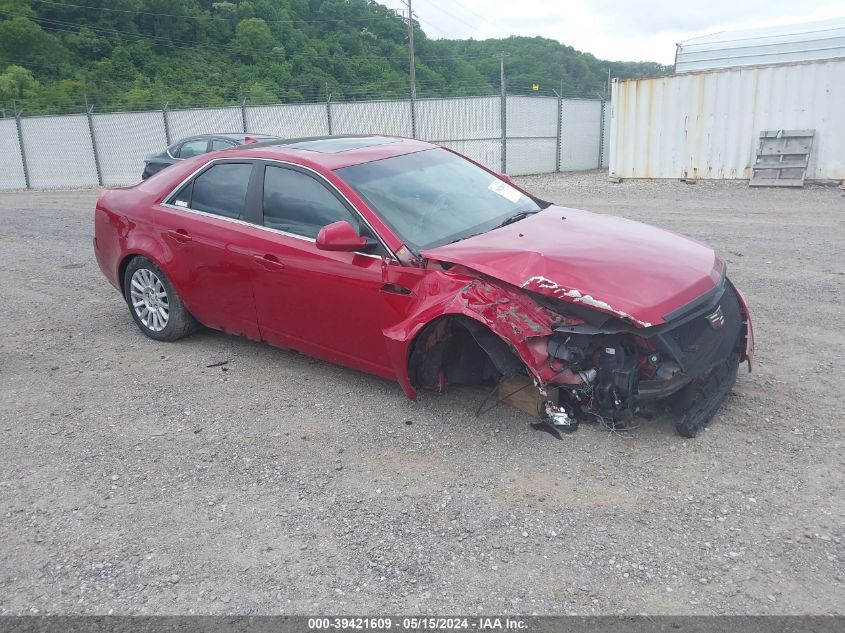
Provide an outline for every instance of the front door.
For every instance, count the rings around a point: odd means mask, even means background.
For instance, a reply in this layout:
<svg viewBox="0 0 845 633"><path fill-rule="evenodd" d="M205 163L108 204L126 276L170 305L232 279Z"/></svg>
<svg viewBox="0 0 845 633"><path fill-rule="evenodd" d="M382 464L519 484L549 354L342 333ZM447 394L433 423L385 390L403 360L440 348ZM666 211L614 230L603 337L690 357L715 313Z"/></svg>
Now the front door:
<svg viewBox="0 0 845 633"><path fill-rule="evenodd" d="M255 283L255 298L259 327L263 338L277 345L296 349L305 353L390 378L395 376L386 351L381 324L382 253L353 253L320 251L315 244L316 235L323 226L339 220L347 220L365 235L368 230L344 201L324 183L304 170L267 164L264 168L261 201L263 212L263 235L252 241L253 258L258 271Z"/></svg>

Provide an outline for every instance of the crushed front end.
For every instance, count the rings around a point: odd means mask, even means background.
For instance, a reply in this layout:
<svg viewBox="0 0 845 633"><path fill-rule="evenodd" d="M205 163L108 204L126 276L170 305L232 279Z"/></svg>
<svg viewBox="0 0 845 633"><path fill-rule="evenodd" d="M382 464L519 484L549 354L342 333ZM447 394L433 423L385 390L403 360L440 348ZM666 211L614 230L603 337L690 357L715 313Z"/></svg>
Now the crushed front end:
<svg viewBox="0 0 845 633"><path fill-rule="evenodd" d="M591 415L610 429L628 428L635 413L649 407L650 402L665 400L676 413L676 427L681 436L692 437L707 424L729 392L736 379L738 364L743 361L750 363L753 350L753 338L749 313L741 293L723 276L715 288L690 304L666 316L662 325L642 327L628 319L593 310L588 307L532 293L534 300L561 315L561 321L545 340L548 367L543 369L548 383L558 387L558 403L549 403L547 410L551 423L568 424Z"/></svg>

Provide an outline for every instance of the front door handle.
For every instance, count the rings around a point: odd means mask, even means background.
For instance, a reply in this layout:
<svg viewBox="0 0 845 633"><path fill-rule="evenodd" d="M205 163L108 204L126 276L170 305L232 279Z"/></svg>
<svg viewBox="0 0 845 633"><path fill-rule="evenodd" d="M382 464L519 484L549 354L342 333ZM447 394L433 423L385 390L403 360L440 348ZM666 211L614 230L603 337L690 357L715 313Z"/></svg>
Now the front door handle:
<svg viewBox="0 0 845 633"><path fill-rule="evenodd" d="M183 229L178 229L176 230L170 230L166 233L176 241L182 243L186 243L191 241L191 236Z"/></svg>
<svg viewBox="0 0 845 633"><path fill-rule="evenodd" d="M281 270L285 268L284 263L280 261L277 257L271 254L266 254L262 256L256 255L253 258L256 263L269 270Z"/></svg>

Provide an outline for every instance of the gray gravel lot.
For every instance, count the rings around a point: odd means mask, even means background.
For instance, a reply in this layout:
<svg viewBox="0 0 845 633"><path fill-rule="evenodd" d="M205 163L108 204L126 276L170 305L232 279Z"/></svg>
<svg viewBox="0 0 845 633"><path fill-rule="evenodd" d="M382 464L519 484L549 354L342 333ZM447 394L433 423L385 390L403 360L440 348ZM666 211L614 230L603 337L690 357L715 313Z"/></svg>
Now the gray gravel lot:
<svg viewBox="0 0 845 633"><path fill-rule="evenodd" d="M464 388L410 402L393 383L209 330L175 344L157 343L140 334L120 297L100 274L91 250L93 191L0 193L0 548L0 613L169 614L200 613L645 613L845 613L845 509L842 418L845 407L845 198L838 188L810 186L801 191L749 190L744 183L608 182L601 173L520 178L525 186L562 204L623 215L686 233L717 246L753 309L758 347L754 373L744 373L712 426L691 442L678 437L669 419L642 420L632 432L611 434L590 423L560 441L528 427L529 417L502 406L478 419L474 413L487 390Z"/></svg>

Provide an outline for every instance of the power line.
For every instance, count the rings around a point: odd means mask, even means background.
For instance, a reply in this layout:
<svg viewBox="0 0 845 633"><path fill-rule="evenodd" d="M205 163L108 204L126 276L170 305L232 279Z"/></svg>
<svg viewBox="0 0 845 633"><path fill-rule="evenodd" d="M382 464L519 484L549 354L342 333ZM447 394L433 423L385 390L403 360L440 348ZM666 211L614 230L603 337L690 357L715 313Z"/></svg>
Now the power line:
<svg viewBox="0 0 845 633"><path fill-rule="evenodd" d="M65 3L48 0L32 0L30 1L53 6L96 11L103 11L126 14L198 20L211 20L231 22L236 19L222 16L205 15L199 16L130 10ZM351 20L366 21L379 21L388 16L378 16L380 17L342 18L333 19L329 18L314 19L270 20L263 20L269 24L325 23L346 23ZM384 6L388 12L393 13L395 17L400 17L393 11Z"/></svg>
<svg viewBox="0 0 845 633"><path fill-rule="evenodd" d="M459 16L441 7L436 3L434 3L429 0L430 7L431 6L447 16L457 20L477 32L487 36L493 39L503 39L505 36L490 33L490 32L480 28L477 25L471 24ZM454 6L463 7L459 4L453 2ZM458 39L464 39L463 37Z"/></svg>

